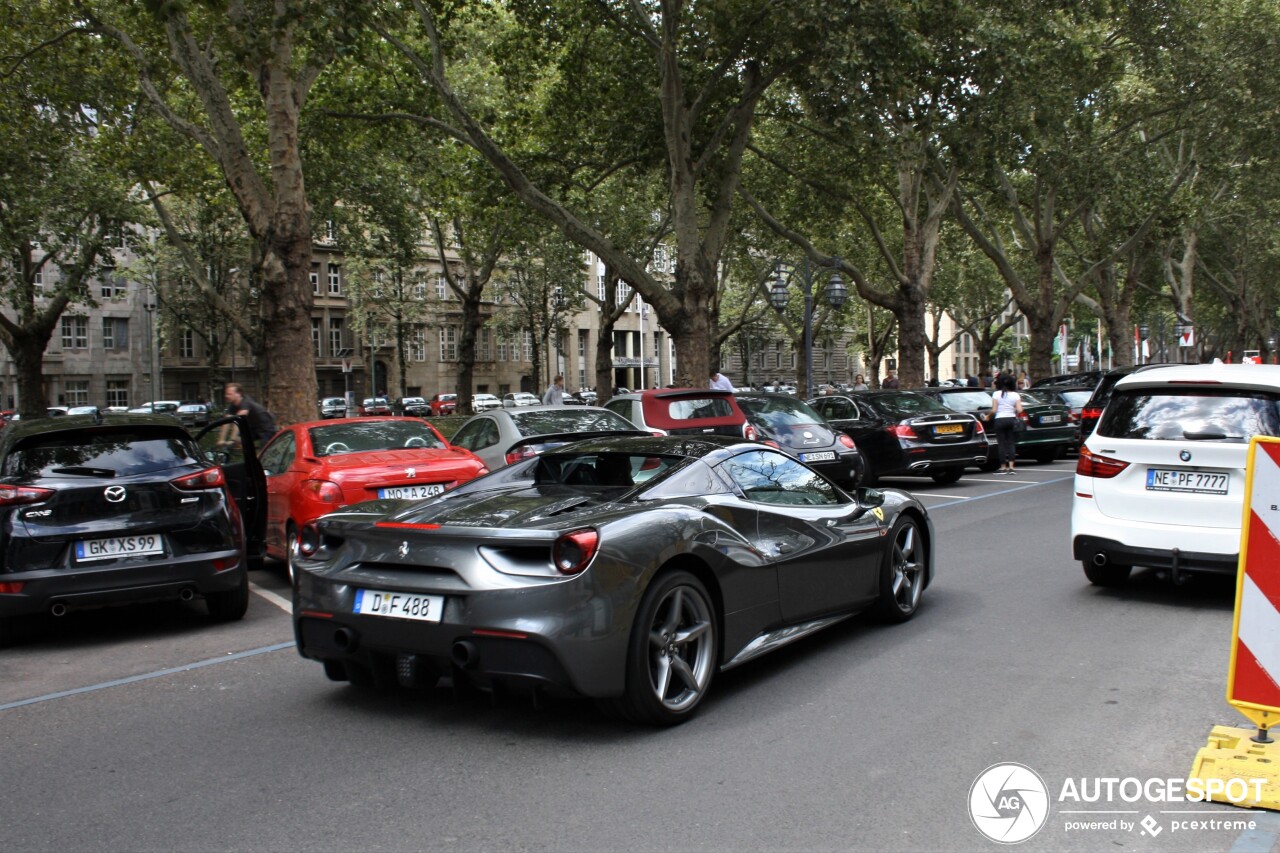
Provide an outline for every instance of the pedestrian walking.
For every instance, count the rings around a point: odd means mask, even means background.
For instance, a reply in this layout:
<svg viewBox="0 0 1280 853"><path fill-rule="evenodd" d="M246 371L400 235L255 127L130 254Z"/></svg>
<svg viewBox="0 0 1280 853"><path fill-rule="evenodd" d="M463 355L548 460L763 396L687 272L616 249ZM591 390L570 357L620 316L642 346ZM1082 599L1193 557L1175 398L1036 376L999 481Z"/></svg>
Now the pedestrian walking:
<svg viewBox="0 0 1280 853"><path fill-rule="evenodd" d="M891 369L887 371L887 377L882 381L881 386L884 389L898 389L900 386L900 381L897 376L895 370Z"/></svg>
<svg viewBox="0 0 1280 853"><path fill-rule="evenodd" d="M1031 388L1031 382L1026 371L1022 371L1019 377L1017 384L1018 390L1025 390Z"/></svg>
<svg viewBox="0 0 1280 853"><path fill-rule="evenodd" d="M1021 397L1016 390L1016 381L1010 372L999 376L997 390L993 395L993 403L988 418L996 433L1000 459L1000 469L994 473L1000 475L1015 475L1016 431L1019 417L1023 412Z"/></svg>
<svg viewBox="0 0 1280 853"><path fill-rule="evenodd" d="M860 373L855 375L854 379L853 388L854 391L864 391L869 390L869 386L866 382L863 374Z"/></svg>
<svg viewBox="0 0 1280 853"><path fill-rule="evenodd" d="M565 388L564 387L564 377L558 374L544 393L542 400L543 405L556 406L564 405Z"/></svg>

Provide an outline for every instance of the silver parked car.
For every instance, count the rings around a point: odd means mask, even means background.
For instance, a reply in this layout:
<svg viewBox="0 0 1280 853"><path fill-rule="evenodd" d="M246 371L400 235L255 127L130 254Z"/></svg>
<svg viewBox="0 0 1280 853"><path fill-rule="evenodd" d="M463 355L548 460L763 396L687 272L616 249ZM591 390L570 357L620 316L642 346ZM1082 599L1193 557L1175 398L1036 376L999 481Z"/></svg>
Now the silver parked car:
<svg viewBox="0 0 1280 853"><path fill-rule="evenodd" d="M460 427L451 440L454 446L465 448L481 458L489 469L493 470L553 447L589 437L618 433L646 434L625 418L606 409L594 407L538 406L496 409L474 415Z"/></svg>

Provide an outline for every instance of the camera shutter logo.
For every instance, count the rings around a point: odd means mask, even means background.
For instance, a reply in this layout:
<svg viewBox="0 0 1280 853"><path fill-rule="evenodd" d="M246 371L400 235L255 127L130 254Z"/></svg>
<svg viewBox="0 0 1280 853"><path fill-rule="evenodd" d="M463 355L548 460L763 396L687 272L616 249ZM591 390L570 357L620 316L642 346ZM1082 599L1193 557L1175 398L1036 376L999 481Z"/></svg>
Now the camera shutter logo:
<svg viewBox="0 0 1280 853"><path fill-rule="evenodd" d="M126 494L125 486L111 486L104 489L104 495L107 501L114 503L122 502L125 498Z"/></svg>
<svg viewBox="0 0 1280 853"><path fill-rule="evenodd" d="M1015 844L1033 837L1046 823L1049 810L1048 790L1042 778L1034 771L1024 765L1013 763L1000 763L990 767L976 778L970 790L968 807L971 818L978 831L991 840L999 843Z"/></svg>

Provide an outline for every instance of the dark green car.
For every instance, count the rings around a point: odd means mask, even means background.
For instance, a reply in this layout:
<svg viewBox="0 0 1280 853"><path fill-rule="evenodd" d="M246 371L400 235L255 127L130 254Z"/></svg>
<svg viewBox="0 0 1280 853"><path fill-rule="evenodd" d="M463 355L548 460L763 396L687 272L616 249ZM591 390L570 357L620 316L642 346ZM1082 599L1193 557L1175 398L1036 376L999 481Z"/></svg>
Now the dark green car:
<svg viewBox="0 0 1280 853"><path fill-rule="evenodd" d="M1039 462L1048 462L1061 457L1078 443L1079 423L1068 406L1045 400L1033 391L1020 391L1024 413L1021 427L1016 434L1019 456L1030 457ZM989 426L988 416L992 407L992 394L985 389L966 387L930 387L915 390L956 411L974 415ZM989 444L987 462L980 468L984 471L992 471L999 467L998 451L993 430L987 429Z"/></svg>

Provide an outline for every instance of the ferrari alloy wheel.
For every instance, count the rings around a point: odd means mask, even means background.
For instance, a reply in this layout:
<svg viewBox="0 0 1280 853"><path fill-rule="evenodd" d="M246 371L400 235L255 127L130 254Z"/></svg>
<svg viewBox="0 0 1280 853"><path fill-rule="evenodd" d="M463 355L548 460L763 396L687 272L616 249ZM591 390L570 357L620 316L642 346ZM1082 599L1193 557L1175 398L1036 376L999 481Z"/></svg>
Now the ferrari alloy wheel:
<svg viewBox="0 0 1280 853"><path fill-rule="evenodd" d="M707 693L717 665L717 630L711 599L702 583L692 575L682 570L659 576L649 588L636 615L628 656L627 688L619 709L632 721L664 725L676 724L690 717Z"/></svg>
<svg viewBox="0 0 1280 853"><path fill-rule="evenodd" d="M878 607L881 616L890 621L902 622L911 618L918 608L923 590L927 562L926 547L917 522L912 517L903 517L894 529L890 548L885 557Z"/></svg>

